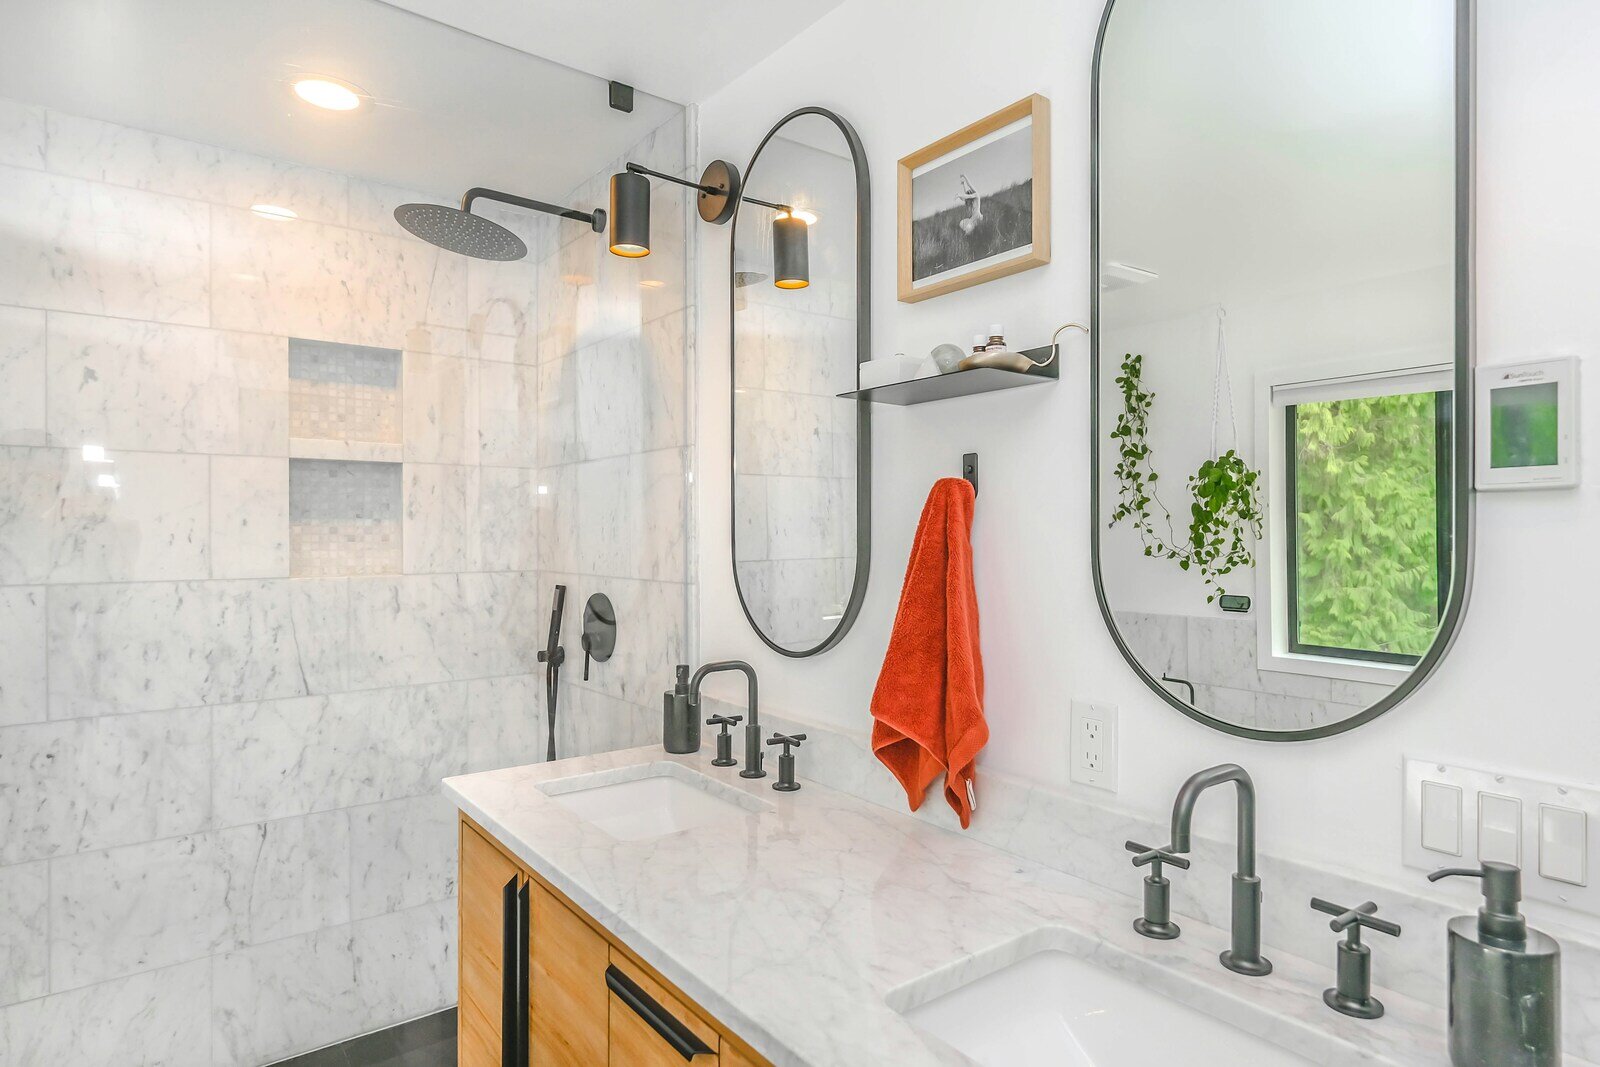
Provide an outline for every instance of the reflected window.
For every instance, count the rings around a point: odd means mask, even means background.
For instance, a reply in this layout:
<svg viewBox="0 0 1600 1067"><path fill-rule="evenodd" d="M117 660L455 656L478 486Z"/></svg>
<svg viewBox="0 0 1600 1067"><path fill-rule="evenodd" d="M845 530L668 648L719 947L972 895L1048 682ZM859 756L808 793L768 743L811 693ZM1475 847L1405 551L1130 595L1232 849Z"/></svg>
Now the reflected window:
<svg viewBox="0 0 1600 1067"><path fill-rule="evenodd" d="M1306 397L1284 405L1284 472L1287 651L1294 654L1413 666L1433 643L1445 609L1450 582L1452 496L1451 459L1453 395L1449 387L1402 391L1416 380L1378 378L1341 386L1308 387Z"/></svg>

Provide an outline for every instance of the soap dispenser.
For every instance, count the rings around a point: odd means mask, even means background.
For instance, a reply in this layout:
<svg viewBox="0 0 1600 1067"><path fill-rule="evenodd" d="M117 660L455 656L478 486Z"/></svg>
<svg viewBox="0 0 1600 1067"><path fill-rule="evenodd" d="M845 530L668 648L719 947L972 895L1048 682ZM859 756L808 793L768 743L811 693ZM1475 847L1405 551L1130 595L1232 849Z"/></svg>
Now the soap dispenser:
<svg viewBox="0 0 1600 1067"><path fill-rule="evenodd" d="M663 692L663 745L667 752L677 754L697 753L701 743L700 721L695 708L690 702L690 667L686 664L679 664L676 668L676 682L673 689Z"/></svg>
<svg viewBox="0 0 1600 1067"><path fill-rule="evenodd" d="M1481 878L1484 902L1476 917L1459 915L1448 923L1449 1049L1454 1067L1560 1067L1560 948L1554 938L1528 927L1517 906L1521 898L1521 871L1516 865L1486 860L1479 869L1443 869L1428 875L1430 882L1452 876Z"/></svg>

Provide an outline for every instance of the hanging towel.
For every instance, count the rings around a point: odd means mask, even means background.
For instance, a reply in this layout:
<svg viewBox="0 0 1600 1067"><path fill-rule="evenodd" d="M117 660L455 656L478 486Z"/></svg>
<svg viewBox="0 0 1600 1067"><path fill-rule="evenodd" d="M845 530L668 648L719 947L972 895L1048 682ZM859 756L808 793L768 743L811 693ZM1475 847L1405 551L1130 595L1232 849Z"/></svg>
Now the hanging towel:
<svg viewBox="0 0 1600 1067"><path fill-rule="evenodd" d="M972 484L960 478L936 481L923 509L910 558L890 642L872 700L874 753L904 786L911 810L918 810L933 779L944 773L946 798L967 829L975 802L974 760L989 738L983 711L983 678L970 540L975 496Z"/></svg>

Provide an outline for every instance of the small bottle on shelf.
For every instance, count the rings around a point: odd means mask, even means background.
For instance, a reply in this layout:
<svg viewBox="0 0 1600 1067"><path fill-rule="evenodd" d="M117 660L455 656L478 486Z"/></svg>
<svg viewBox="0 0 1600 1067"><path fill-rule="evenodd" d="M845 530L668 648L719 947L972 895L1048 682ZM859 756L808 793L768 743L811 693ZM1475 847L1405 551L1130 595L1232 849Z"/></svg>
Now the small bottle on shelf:
<svg viewBox="0 0 1600 1067"><path fill-rule="evenodd" d="M1007 350L1003 332L1003 325L994 323L990 328L990 334L987 340L984 350L991 352L1002 352Z"/></svg>
<svg viewBox="0 0 1600 1067"><path fill-rule="evenodd" d="M981 354L987 350L987 338L982 334L975 334L973 338L972 355Z"/></svg>

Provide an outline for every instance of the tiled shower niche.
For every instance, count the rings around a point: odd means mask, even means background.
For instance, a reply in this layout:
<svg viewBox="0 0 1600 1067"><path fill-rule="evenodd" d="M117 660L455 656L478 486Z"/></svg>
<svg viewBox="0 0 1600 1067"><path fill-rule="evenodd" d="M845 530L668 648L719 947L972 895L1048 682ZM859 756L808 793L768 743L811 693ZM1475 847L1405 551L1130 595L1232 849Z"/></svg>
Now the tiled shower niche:
<svg viewBox="0 0 1600 1067"><path fill-rule="evenodd" d="M401 444L401 354L399 350L289 338L290 437L299 440Z"/></svg>
<svg viewBox="0 0 1600 1067"><path fill-rule="evenodd" d="M342 459L351 446L369 446L365 454L398 455L402 439L401 379L402 354L399 350L289 338L289 419L294 458L290 460L290 570L292 577L320 577L400 573L402 569L402 468L398 462Z"/></svg>
<svg viewBox="0 0 1600 1067"><path fill-rule="evenodd" d="M292 459L290 463L290 557L292 577L318 577L399 573L402 569L401 464L393 463Z"/></svg>

